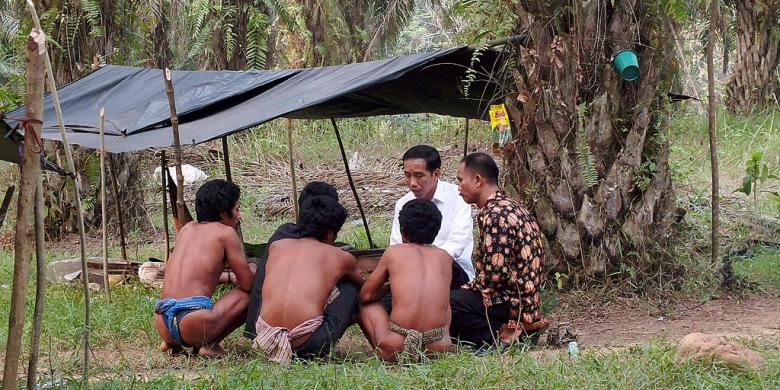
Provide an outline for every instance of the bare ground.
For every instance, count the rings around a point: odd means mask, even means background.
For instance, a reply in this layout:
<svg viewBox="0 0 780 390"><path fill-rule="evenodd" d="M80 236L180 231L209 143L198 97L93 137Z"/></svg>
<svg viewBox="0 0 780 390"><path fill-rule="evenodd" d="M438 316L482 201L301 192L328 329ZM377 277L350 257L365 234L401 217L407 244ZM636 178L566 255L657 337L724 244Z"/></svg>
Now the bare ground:
<svg viewBox="0 0 780 390"><path fill-rule="evenodd" d="M588 347L610 347L640 344L653 339L664 339L675 342L691 332L700 332L729 337L765 337L780 334L780 297L770 294L757 294L748 296L725 296L701 303L691 302L678 303L673 306L661 307L654 303L637 299L617 300L592 304L567 302L565 298L551 317L553 324L568 323L574 327L578 336L578 344Z"/></svg>

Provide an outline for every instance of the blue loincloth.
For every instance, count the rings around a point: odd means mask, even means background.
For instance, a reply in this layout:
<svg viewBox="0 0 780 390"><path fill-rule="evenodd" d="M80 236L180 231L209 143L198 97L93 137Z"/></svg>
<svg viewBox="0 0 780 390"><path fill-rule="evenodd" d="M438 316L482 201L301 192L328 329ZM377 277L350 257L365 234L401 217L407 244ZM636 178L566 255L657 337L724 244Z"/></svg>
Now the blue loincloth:
<svg viewBox="0 0 780 390"><path fill-rule="evenodd" d="M182 319L188 314L194 311L201 310L211 310L213 306L212 298L205 296L194 296L180 299L169 298L161 299L156 302L155 309L155 313L161 314L170 335L180 346L189 347L182 339L179 330L179 325Z"/></svg>

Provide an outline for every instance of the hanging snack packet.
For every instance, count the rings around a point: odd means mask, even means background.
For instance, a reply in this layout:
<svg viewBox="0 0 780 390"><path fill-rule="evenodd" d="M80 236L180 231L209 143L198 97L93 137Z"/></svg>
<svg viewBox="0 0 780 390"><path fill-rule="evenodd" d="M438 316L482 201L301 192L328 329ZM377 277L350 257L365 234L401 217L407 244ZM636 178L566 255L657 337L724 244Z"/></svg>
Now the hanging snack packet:
<svg viewBox="0 0 780 390"><path fill-rule="evenodd" d="M511 136L511 127L510 122L505 105L503 104L496 105L491 105L489 112L492 132L493 150L494 154L500 154L501 149L507 144Z"/></svg>

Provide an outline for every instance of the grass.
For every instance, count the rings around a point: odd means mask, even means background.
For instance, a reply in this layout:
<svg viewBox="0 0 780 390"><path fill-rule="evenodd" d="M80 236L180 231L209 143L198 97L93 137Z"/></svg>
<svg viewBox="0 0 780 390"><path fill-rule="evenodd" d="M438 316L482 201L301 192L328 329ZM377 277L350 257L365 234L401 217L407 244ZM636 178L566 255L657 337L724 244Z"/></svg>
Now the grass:
<svg viewBox="0 0 780 390"><path fill-rule="evenodd" d="M769 290L780 294L780 251L767 248L758 249L756 253L752 256L734 261L733 266L735 275L745 278L749 281Z"/></svg>

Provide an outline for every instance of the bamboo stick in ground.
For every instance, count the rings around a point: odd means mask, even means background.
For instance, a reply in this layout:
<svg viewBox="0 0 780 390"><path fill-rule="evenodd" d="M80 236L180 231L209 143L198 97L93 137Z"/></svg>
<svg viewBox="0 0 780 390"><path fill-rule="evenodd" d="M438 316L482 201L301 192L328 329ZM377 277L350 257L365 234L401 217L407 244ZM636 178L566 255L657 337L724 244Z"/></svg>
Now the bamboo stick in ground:
<svg viewBox="0 0 780 390"><path fill-rule="evenodd" d="M111 291L108 274L108 253L107 223L106 174L106 152L104 138L104 127L105 111L102 107L99 113L100 155L100 182L101 188L100 192L101 200L102 224L102 254L104 290L109 304L111 301ZM119 203L119 199L115 198L115 202Z"/></svg>
<svg viewBox="0 0 780 390"><path fill-rule="evenodd" d="M45 49L45 43L42 52L45 62L47 79L59 127L61 139L65 153L69 171L73 176L74 183L73 188L76 201L79 234L80 240L80 253L82 272L83 291L85 304L83 371L82 380L84 384L88 383L89 375L90 326L91 310L88 282L88 270L86 258L85 237L85 231L81 196L79 190L81 186L81 179L76 173L71 149L67 139L63 116L57 90L50 59ZM27 0L27 6L31 13L34 24L36 28L42 31L40 21L34 6L32 0Z"/></svg>
<svg viewBox="0 0 780 390"><path fill-rule="evenodd" d="M174 156L176 171L177 186L178 188L176 201L177 213L180 219L180 223L182 227L188 222L185 218L185 208L183 196L184 192L184 180L181 165L182 161L182 157L179 130L178 126L179 122L176 110L173 83L170 69L166 68L164 71L164 78L170 111L174 145Z"/></svg>
<svg viewBox="0 0 780 390"><path fill-rule="evenodd" d="M37 366L40 343L41 327L44 309L46 281L45 238L43 208L44 208L43 197L43 185L40 177L36 186L34 214L36 239L35 238L36 252L36 291L32 330L31 341L30 355L26 388L29 390L36 388L37 374Z"/></svg>
<svg viewBox="0 0 780 390"><path fill-rule="evenodd" d="M292 137L293 127L293 123L292 119L288 118L287 121L287 128L289 159L290 171L292 187L292 195L291 202L293 206L295 221L298 222L299 218L299 212L298 197L296 176L295 172L294 155L293 142Z"/></svg>
<svg viewBox="0 0 780 390"><path fill-rule="evenodd" d="M161 172L162 194L162 198L163 204L162 209L165 244L165 253L164 258L166 263L169 259L170 247L170 240L168 220L167 193L167 180L168 176L167 172L166 153L164 149L161 154Z"/></svg>
<svg viewBox="0 0 780 390"><path fill-rule="evenodd" d="M44 68L45 38L41 29L33 29L26 39L27 77L27 93L25 101L27 123L20 123L24 130L24 154L21 166L19 193L17 204L16 229L14 247L14 269L8 330L3 376L3 389L17 389L17 377L19 362L22 350L22 339L24 328L27 283L33 249L34 235L34 202L36 187L40 177L40 151L35 147L42 145L40 139L41 120L43 115Z"/></svg>
<svg viewBox="0 0 780 390"><path fill-rule="evenodd" d="M117 215L117 220L119 225L120 245L121 257L123 261L128 262L124 216L122 207L122 203L119 196L116 168L112 158L106 155L106 163L109 173L109 178L112 196L115 200L115 207Z"/></svg>

